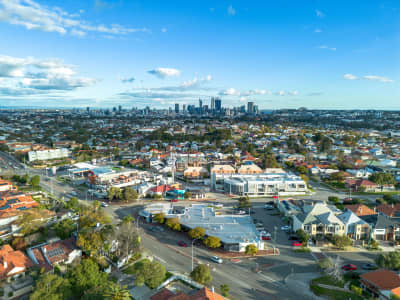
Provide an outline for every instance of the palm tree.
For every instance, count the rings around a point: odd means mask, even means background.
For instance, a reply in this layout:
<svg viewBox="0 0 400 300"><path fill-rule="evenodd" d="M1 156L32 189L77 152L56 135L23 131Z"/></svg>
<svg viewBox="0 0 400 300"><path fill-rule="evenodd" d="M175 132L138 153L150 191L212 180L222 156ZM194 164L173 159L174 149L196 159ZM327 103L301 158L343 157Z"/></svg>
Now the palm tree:
<svg viewBox="0 0 400 300"><path fill-rule="evenodd" d="M128 289L127 291L126 286L122 286L118 284L114 284L107 288L107 289L104 293L104 298L110 300L130 300L132 299L130 295Z"/></svg>

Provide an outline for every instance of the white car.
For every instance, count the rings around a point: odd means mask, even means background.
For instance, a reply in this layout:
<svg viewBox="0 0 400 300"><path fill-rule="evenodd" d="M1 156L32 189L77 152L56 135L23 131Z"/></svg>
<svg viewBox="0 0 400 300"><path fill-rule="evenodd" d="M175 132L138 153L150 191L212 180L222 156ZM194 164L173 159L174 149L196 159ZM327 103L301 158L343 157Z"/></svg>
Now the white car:
<svg viewBox="0 0 400 300"><path fill-rule="evenodd" d="M217 256L212 256L210 259L214 262L219 263L217 264L222 264L223 262L223 260Z"/></svg>
<svg viewBox="0 0 400 300"><path fill-rule="evenodd" d="M219 208L223 208L223 204L219 203L215 204L214 203L214 207Z"/></svg>
<svg viewBox="0 0 400 300"><path fill-rule="evenodd" d="M101 206L103 207L107 207L110 205L104 202L101 202Z"/></svg>
<svg viewBox="0 0 400 300"><path fill-rule="evenodd" d="M286 231L290 230L290 227L286 225L284 226L282 226L281 229L282 231Z"/></svg>
<svg viewBox="0 0 400 300"><path fill-rule="evenodd" d="M274 206L273 205L265 204L264 207L264 209L271 210L275 209L274 208Z"/></svg>

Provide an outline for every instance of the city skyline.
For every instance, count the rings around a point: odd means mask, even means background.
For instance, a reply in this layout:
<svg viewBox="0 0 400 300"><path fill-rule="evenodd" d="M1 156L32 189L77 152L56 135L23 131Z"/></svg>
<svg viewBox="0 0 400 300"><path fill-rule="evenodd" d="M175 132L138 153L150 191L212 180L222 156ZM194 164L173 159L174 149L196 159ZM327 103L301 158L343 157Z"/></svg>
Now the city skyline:
<svg viewBox="0 0 400 300"><path fill-rule="evenodd" d="M145 2L131 1L99 1L82 2L0 0L0 31L5 42L0 45L0 107L111 107L115 106L165 108L173 107L175 103L182 105L198 105L199 98L208 103L212 97L221 97L224 107L238 107L253 101L261 110L306 107L312 109L400 109L398 78L399 61L397 51L399 43L398 23L399 5L393 1L370 1L361 7L355 3L340 1L333 3L311 2L298 4L287 1L272 3L243 3L236 1L189 3L177 0L174 5L160 1Z"/></svg>

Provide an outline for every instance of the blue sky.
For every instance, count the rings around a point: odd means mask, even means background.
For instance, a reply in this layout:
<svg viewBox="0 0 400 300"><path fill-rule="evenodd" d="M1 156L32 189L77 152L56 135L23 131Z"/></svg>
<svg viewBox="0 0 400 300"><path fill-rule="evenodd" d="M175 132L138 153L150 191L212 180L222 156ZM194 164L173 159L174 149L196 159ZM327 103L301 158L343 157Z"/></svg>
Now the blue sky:
<svg viewBox="0 0 400 300"><path fill-rule="evenodd" d="M238 106L254 100L261 109L292 108L299 107L345 109L359 108L388 109L400 109L399 77L400 5L397 1L295 1L291 0L261 1L173 1L95 0L91 1L63 0L44 1L38 0L0 0L0 106L90 107L107 107L119 105L126 107L168 107L176 103L197 104L199 96L206 102L213 96L220 96L225 106Z"/></svg>

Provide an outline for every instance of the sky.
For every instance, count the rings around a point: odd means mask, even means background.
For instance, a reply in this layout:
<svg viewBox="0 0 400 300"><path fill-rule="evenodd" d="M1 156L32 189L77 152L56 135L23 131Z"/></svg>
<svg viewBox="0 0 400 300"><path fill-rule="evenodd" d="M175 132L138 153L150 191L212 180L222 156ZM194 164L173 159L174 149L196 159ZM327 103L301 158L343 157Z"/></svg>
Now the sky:
<svg viewBox="0 0 400 300"><path fill-rule="evenodd" d="M197 104L200 97L206 105L212 96L220 96L224 107L241 106L252 100L262 109L296 108L303 107L319 109L400 109L400 1L369 1L316 0L202 1L70 0L0 0L0 106L41 107L111 107L120 105L128 109L133 107L168 108L176 104Z"/></svg>

